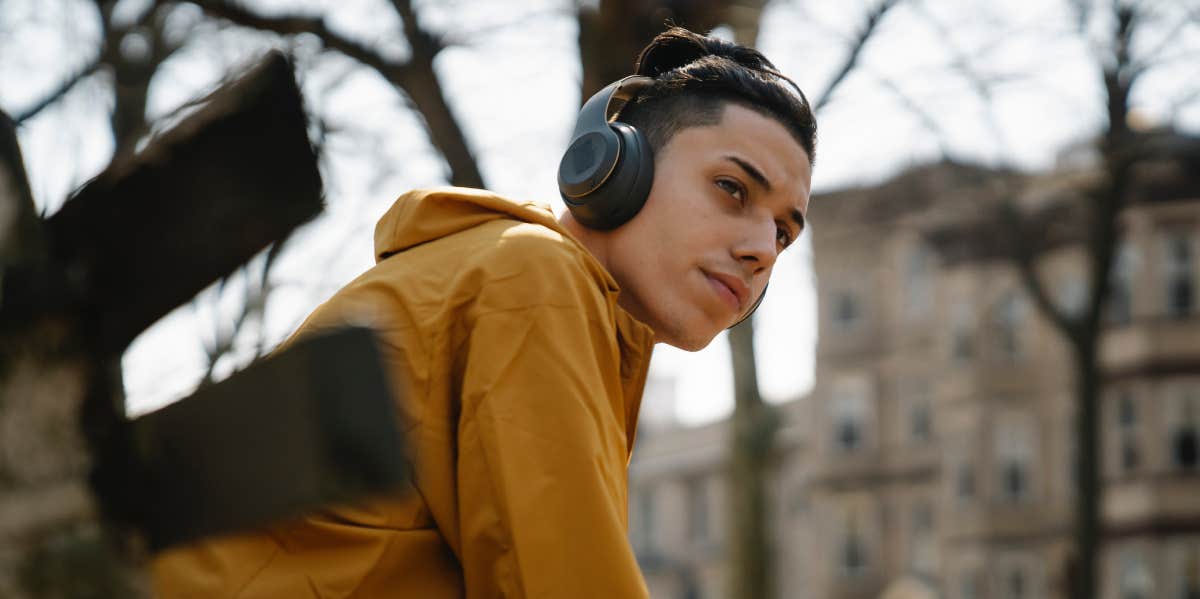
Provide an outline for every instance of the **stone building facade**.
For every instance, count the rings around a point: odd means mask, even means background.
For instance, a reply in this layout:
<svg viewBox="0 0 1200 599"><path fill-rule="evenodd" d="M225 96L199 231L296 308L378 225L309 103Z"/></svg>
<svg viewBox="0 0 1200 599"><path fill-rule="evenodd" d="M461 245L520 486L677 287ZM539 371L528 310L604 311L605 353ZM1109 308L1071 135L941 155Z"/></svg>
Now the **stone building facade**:
<svg viewBox="0 0 1200 599"><path fill-rule="evenodd" d="M924 585L930 596L951 599L1054 599L1066 596L1074 486L1073 371L1070 350L1027 295L999 237L993 208L1010 197L1042 224L1035 230L1049 247L1037 265L1057 305L1078 311L1086 293L1085 257L1079 244L1079 190L1095 176L1085 151L1065 155L1052 174L1028 175L947 163L914 168L874 187L841 191L813 199L811 215L819 308L816 383L810 395L782 407L788 438L780 447L774 498L779 597L877 598L899 583ZM1101 354L1105 382L1101 406L1102 477L1106 539L1101 559L1103 599L1191 599L1200 597L1200 298L1200 157L1195 140L1170 138L1180 156L1150 164L1124 213ZM704 427L661 432L644 441L631 470L631 531L655 597L723 597L721 543L696 544L693 538L720 538L723 422Z"/></svg>

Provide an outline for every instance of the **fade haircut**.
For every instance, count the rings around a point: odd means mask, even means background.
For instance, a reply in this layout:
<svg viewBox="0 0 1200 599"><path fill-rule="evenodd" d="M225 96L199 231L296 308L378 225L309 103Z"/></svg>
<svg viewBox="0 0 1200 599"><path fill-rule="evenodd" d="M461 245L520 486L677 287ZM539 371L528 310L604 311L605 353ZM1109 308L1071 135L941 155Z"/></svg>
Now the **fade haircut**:
<svg viewBox="0 0 1200 599"><path fill-rule="evenodd" d="M655 82L621 110L620 120L640 130L656 154L677 132L690 127L719 125L727 104L733 103L746 107L781 123L806 152L811 166L815 163L816 121L807 99L793 81L777 71L774 65L757 50L715 38L700 35L680 27L672 27L659 35L640 52L635 67L636 74L655 78Z"/></svg>

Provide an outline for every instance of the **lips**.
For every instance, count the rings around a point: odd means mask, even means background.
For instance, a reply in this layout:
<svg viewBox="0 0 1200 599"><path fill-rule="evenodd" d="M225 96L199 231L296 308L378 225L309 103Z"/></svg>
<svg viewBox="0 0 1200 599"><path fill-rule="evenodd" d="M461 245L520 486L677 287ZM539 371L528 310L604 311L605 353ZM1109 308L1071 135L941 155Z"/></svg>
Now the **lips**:
<svg viewBox="0 0 1200 599"><path fill-rule="evenodd" d="M723 273L706 271L705 274L710 284L718 294L731 308L734 312L740 314L746 305L750 291L746 283L739 277Z"/></svg>

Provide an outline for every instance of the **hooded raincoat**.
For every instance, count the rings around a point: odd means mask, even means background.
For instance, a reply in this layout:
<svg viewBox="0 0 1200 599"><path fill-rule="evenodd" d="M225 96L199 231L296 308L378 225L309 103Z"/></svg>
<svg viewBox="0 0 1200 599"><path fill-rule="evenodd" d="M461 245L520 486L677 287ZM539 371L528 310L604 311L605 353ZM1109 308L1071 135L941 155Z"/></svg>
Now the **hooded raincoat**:
<svg viewBox="0 0 1200 599"><path fill-rule="evenodd" d="M627 538L627 469L654 333L617 305L618 286L603 266L542 207L517 203L484 191L442 187L403 195L379 222L374 233L377 265L339 291L308 318L293 338L350 323L371 325L377 330L398 400L398 413L414 475L409 489L395 495L329 508L255 531L218 538L164 552L153 563L154 584L159 597L349 598L644 597L648 594Z"/></svg>

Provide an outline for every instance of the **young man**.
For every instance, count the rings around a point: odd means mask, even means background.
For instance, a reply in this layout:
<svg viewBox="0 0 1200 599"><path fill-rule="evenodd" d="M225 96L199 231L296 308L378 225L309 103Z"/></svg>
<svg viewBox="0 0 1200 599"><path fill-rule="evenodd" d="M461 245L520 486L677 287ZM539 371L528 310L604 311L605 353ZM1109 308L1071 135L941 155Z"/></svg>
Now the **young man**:
<svg viewBox="0 0 1200 599"><path fill-rule="evenodd" d="M315 311L296 335L352 323L368 323L377 330L391 371L414 477L406 492L330 508L250 533L234 535L167 552L154 565L156 587L162 597L645 597L647 592L627 538L626 471L652 346L657 341L696 351L751 312L764 291L776 258L802 231L809 193L816 126L806 101L759 53L674 28L656 38L638 59L638 78L621 80L587 103L560 171L560 184L571 211L556 220L549 210L480 191L449 188L412 192L400 198L375 228L377 264Z"/></svg>

